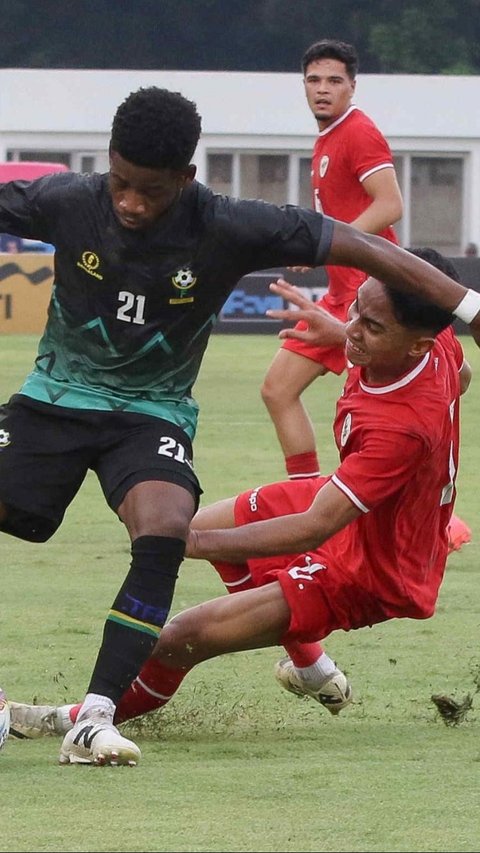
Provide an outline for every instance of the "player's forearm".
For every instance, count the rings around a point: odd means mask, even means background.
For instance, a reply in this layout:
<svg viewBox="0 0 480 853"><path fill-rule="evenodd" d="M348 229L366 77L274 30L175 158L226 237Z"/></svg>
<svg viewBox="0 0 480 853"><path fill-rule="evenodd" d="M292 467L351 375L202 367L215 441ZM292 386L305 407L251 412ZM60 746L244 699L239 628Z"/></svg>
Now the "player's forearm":
<svg viewBox="0 0 480 853"><path fill-rule="evenodd" d="M246 524L239 527L213 530L191 530L187 544L186 556L207 559L213 562L221 560L238 563L243 562L249 558L282 555L294 555L317 549L325 541L360 515L360 511L350 500L330 479L320 488L311 505L306 511Z"/></svg>
<svg viewBox="0 0 480 853"><path fill-rule="evenodd" d="M198 559L205 559L213 562L223 560L236 563L244 562L248 558L302 553L318 546L327 536L327 530L312 529L303 519L303 513L248 524L233 528L214 530L192 530L188 538L186 556Z"/></svg>
<svg viewBox="0 0 480 853"><path fill-rule="evenodd" d="M401 217L402 210L395 201L383 201L374 201L363 213L350 223L353 227L370 234L378 234L390 226L394 225Z"/></svg>
<svg viewBox="0 0 480 853"><path fill-rule="evenodd" d="M390 168L384 168L374 172L364 180L363 187L370 199L368 207L350 224L366 233L378 234L386 228L396 223L403 216L403 200L394 169Z"/></svg>

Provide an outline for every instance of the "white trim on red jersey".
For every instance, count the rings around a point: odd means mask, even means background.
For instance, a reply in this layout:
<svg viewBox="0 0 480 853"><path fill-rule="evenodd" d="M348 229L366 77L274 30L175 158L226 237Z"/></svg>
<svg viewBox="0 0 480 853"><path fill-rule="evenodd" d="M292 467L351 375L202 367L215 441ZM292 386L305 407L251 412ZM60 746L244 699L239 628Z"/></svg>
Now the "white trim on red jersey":
<svg viewBox="0 0 480 853"><path fill-rule="evenodd" d="M368 170L357 178L361 183L367 178L377 172L386 168L394 168L394 164L390 162L386 162Z"/></svg>
<svg viewBox="0 0 480 853"><path fill-rule="evenodd" d="M346 111L331 124L323 130L318 132L318 136L321 137L325 136L340 124L354 111L358 109L355 105L351 105Z"/></svg>
<svg viewBox="0 0 480 853"><path fill-rule="evenodd" d="M358 507L362 512L367 513L371 510L363 504L351 489L342 482L335 473L331 476L331 480L351 501L354 505Z"/></svg>
<svg viewBox="0 0 480 853"><path fill-rule="evenodd" d="M430 360L430 352L428 352L418 364L409 372L393 383L383 386L373 386L366 384L359 376L359 385L364 392L374 395L378 395L390 393L400 388L404 387L414 380L424 369Z"/></svg>

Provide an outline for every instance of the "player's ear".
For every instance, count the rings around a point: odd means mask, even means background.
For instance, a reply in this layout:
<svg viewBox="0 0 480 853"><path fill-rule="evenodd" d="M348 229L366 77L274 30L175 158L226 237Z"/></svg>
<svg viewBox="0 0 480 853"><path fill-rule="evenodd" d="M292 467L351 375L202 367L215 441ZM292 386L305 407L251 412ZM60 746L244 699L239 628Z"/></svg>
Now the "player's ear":
<svg viewBox="0 0 480 853"><path fill-rule="evenodd" d="M409 351L409 355L416 357L422 357L433 348L435 341L436 340L432 337L423 336L418 338L413 342Z"/></svg>
<svg viewBox="0 0 480 853"><path fill-rule="evenodd" d="M178 187L181 193L184 188L191 184L195 177L196 171L196 166L190 163L186 168L176 171L175 175Z"/></svg>
<svg viewBox="0 0 480 853"><path fill-rule="evenodd" d="M194 180L196 173L197 169L196 165L192 164L191 164L186 168L185 173L185 184L189 184L190 183Z"/></svg>

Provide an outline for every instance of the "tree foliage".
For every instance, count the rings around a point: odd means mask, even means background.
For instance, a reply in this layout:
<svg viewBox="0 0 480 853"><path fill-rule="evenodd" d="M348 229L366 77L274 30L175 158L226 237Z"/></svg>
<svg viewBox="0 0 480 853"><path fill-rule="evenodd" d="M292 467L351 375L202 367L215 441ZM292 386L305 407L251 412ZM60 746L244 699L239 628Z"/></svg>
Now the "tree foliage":
<svg viewBox="0 0 480 853"><path fill-rule="evenodd" d="M63 5L54 0L33 3L29 0L0 0L2 35L0 43L0 67L158 69L201 70L300 71L300 60L306 46L323 37L338 38L355 44L359 52L361 73L480 74L480 0L353 0L243 0L239 3L228 3L224 0L71 0Z"/></svg>

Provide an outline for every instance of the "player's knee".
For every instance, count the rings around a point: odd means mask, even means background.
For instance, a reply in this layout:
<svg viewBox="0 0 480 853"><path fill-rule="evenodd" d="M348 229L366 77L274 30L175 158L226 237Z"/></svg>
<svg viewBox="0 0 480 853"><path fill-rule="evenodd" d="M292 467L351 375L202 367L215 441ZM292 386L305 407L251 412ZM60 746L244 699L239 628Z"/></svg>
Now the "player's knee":
<svg viewBox="0 0 480 853"><path fill-rule="evenodd" d="M262 383L260 390L262 401L269 410L285 402L285 390L281 383L267 376Z"/></svg>
<svg viewBox="0 0 480 853"><path fill-rule="evenodd" d="M203 650L201 625L196 617L188 611L184 611L171 619L162 629L159 641L153 656L158 657L172 667L190 667L203 659Z"/></svg>

